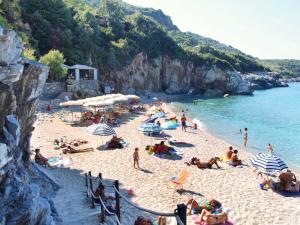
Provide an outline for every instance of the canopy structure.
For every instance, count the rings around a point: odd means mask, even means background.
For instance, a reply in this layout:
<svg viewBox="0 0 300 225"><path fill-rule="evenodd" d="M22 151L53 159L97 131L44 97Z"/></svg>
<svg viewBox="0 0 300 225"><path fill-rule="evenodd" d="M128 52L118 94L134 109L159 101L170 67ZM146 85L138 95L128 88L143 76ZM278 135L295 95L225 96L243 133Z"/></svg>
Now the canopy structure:
<svg viewBox="0 0 300 225"><path fill-rule="evenodd" d="M110 106L114 104L114 101L112 100L105 100L103 101L95 101L94 103L94 101L86 103L82 106L86 107L97 107L106 106Z"/></svg>
<svg viewBox="0 0 300 225"><path fill-rule="evenodd" d="M138 96L134 95L113 94L112 94L108 94L108 95L99 96L90 98L82 99L74 101L71 101L60 103L60 106L101 106L110 105L128 102L129 99L134 99L138 100L139 98ZM101 102L106 102L102 104ZM110 103L113 102L112 104Z"/></svg>

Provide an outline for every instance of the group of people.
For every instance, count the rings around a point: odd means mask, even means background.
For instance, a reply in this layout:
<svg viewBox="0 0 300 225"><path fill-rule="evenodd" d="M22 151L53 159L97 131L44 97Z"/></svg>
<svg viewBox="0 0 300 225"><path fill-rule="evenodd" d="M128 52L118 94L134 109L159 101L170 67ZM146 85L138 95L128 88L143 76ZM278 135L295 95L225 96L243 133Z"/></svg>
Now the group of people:
<svg viewBox="0 0 300 225"><path fill-rule="evenodd" d="M232 146L230 146L228 151L226 152L225 156L226 160L228 160L230 165L235 166L243 165L242 164L242 159L241 161L238 157L238 150L235 149L234 151Z"/></svg>
<svg viewBox="0 0 300 225"><path fill-rule="evenodd" d="M281 191L294 192L300 192L300 181L298 181L295 175L291 170L287 170L286 172L282 172L278 177L278 181L268 178L264 178L262 183L260 185L261 189L265 189L269 188L274 191L277 192Z"/></svg>
<svg viewBox="0 0 300 225"><path fill-rule="evenodd" d="M119 149L124 147L124 140L122 138L115 135L114 135L111 140L107 143L107 148L110 149L117 149L117 148Z"/></svg>
<svg viewBox="0 0 300 225"><path fill-rule="evenodd" d="M187 201L186 205L188 210L188 214L191 216L192 212L200 214L199 221L200 222L205 222L208 224L222 224L228 221L228 216L226 212L222 209L222 206L220 202L214 199L202 202L200 201L196 201L196 200L192 198Z"/></svg>

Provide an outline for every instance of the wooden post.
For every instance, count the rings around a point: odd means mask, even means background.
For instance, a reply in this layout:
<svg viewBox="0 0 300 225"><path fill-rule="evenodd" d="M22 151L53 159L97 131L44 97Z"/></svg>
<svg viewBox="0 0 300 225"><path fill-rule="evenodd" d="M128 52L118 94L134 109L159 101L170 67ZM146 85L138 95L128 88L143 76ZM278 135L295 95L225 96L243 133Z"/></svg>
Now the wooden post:
<svg viewBox="0 0 300 225"><path fill-rule="evenodd" d="M85 173L85 185L88 191L88 174L86 173ZM89 197L88 194L88 192L87 193L87 197Z"/></svg>
<svg viewBox="0 0 300 225"><path fill-rule="evenodd" d="M93 188L92 178L91 171L89 171L90 186L90 189L92 193L94 193ZM95 201L93 196L91 196L92 204L92 208L95 208Z"/></svg>
<svg viewBox="0 0 300 225"><path fill-rule="evenodd" d="M183 224L186 225L187 223L187 219L186 212L187 208L185 204L180 204L178 205L177 206L177 210L176 208L175 212L179 217ZM180 224L178 223L177 223L178 225Z"/></svg>
<svg viewBox="0 0 300 225"><path fill-rule="evenodd" d="M99 186L101 190L100 195L101 200L104 202L105 200L104 186L102 184L102 175L100 172L98 176L99 176L100 183L99 181ZM105 221L105 211L103 206L101 202L100 207L101 205L101 212L100 216L99 220L100 218L100 223L104 223Z"/></svg>
<svg viewBox="0 0 300 225"><path fill-rule="evenodd" d="M118 192L116 191L115 190L116 205L116 214L120 222L121 222L120 206L120 196ZM114 183L115 188L119 191L119 182L117 179Z"/></svg>

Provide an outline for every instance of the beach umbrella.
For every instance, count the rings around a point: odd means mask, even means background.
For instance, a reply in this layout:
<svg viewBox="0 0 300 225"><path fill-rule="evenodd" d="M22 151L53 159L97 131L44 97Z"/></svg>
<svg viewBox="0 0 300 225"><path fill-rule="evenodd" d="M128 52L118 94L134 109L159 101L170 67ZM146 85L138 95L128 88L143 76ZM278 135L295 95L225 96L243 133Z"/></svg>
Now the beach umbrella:
<svg viewBox="0 0 300 225"><path fill-rule="evenodd" d="M156 124L154 123L147 123L145 124L144 124L139 127L139 131L141 131L145 133L160 133L162 130L162 128Z"/></svg>
<svg viewBox="0 0 300 225"><path fill-rule="evenodd" d="M286 165L280 158L273 154L265 154L261 153L251 157L250 160L251 163L254 167L262 169L268 172L281 171L288 168Z"/></svg>
<svg viewBox="0 0 300 225"><path fill-rule="evenodd" d="M164 129L167 130L174 130L178 128L180 126L179 123L178 123L174 121L168 121L164 123L160 126Z"/></svg>
<svg viewBox="0 0 300 225"><path fill-rule="evenodd" d="M148 118L148 119L143 122L145 123L155 123L155 120L158 118Z"/></svg>
<svg viewBox="0 0 300 225"><path fill-rule="evenodd" d="M155 113L152 117L151 115L151 119L154 119L161 118L165 117L165 113L163 112L159 112Z"/></svg>
<svg viewBox="0 0 300 225"><path fill-rule="evenodd" d="M105 136L116 135L116 134L115 130L106 124L102 123L98 123L100 124L94 124L90 126L87 128L88 132L89 132L94 135Z"/></svg>
<svg viewBox="0 0 300 225"><path fill-rule="evenodd" d="M124 97L127 97L129 99L139 100L141 98L139 96L135 95L127 95Z"/></svg>
<svg viewBox="0 0 300 225"><path fill-rule="evenodd" d="M103 101L104 100L100 101L90 102L84 104L83 106L86 107L90 107L90 106L94 107L109 106L114 104L114 101L112 100L105 100Z"/></svg>

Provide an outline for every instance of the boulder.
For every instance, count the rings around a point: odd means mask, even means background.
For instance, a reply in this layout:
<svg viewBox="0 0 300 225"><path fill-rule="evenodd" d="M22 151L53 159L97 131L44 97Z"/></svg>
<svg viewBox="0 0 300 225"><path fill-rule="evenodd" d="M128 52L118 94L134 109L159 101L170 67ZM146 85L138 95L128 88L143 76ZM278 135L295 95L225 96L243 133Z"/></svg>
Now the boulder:
<svg viewBox="0 0 300 225"><path fill-rule="evenodd" d="M23 48L23 45L21 39L16 33L15 31L8 29L2 29L2 35L0 35L0 65L2 65L6 66L12 64L17 64L18 60L20 60L20 56L22 52Z"/></svg>

